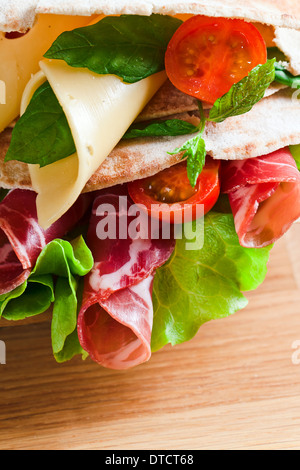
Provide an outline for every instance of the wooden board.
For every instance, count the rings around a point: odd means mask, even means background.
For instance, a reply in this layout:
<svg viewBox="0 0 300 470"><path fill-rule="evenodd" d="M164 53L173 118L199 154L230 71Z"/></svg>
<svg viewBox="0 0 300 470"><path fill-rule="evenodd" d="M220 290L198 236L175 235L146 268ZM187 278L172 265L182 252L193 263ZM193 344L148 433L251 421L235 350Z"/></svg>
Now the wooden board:
<svg viewBox="0 0 300 470"><path fill-rule="evenodd" d="M297 363L300 356L292 347L300 338L300 228L298 224L287 237L279 242L273 250L266 283L254 293L248 295L250 303L246 309L230 318L205 325L193 340L176 348L168 347L154 355L149 363L128 372L117 372L103 369L87 360L76 359L67 364L57 365L52 357L50 340L49 323L0 329L0 339L5 341L7 350L7 365L0 365L0 448L17 450L62 449L140 450L235 449L300 449L300 367Z"/></svg>

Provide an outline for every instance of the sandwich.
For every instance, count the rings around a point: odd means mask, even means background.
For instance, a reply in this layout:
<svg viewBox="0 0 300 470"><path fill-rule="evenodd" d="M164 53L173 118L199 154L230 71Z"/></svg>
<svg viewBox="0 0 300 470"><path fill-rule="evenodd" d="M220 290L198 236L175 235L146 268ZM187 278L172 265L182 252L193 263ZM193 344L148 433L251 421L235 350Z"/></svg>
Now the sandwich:
<svg viewBox="0 0 300 470"><path fill-rule="evenodd" d="M48 314L51 320L51 335L54 358L60 363L79 355L107 368L122 370L137 366L149 360L152 354L170 344L174 346L194 338L203 323L231 315L247 306L246 293L257 288L264 280L273 246L300 217L300 17L296 2L262 1L244 2L192 1L180 2L151 0L101 2L33 1L28 4L16 1L0 6L1 53L0 79L6 93L0 108L0 321L21 322Z"/></svg>

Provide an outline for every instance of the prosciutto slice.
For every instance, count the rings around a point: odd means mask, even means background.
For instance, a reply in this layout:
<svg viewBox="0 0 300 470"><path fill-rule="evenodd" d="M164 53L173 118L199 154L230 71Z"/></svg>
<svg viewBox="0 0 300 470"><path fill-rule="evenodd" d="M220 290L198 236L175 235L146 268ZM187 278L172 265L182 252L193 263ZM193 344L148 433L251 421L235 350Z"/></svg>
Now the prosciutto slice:
<svg viewBox="0 0 300 470"><path fill-rule="evenodd" d="M105 367L119 370L131 368L149 360L151 356L151 337L153 322L152 287L156 268L164 264L172 255L175 245L174 240L150 239L149 224L141 228L140 237L134 237L129 228L136 218L130 214L134 206L128 196L103 193L95 199L87 239L87 243L93 254L95 262L93 270L86 276L85 281L82 306L78 318L78 336L83 349L87 351L93 360ZM99 240L100 228L106 219L108 231L110 226L111 231L105 239ZM144 216L140 220L149 221L148 217Z"/></svg>
<svg viewBox="0 0 300 470"><path fill-rule="evenodd" d="M26 190L22 190L16 189L9 192L5 199L0 204L0 294L4 294L14 289L23 283L29 276L34 266L39 255L43 249L48 243L56 238L61 238L75 226L82 218L92 202L91 195L82 195L68 212L48 229L44 230L38 225L36 206L36 193Z"/></svg>
<svg viewBox="0 0 300 470"><path fill-rule="evenodd" d="M234 217L236 231L239 237L240 244L245 247L256 248L263 247L271 244L281 237L300 216L300 174L290 152L287 148L272 153L268 155L242 161L225 162L222 168L222 190L229 195L230 204Z"/></svg>

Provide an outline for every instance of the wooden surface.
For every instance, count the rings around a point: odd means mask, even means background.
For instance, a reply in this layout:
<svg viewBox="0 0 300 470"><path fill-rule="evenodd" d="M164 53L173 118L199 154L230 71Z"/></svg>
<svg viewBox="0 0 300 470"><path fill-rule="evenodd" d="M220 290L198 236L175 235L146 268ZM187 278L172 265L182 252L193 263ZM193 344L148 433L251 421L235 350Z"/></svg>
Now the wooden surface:
<svg viewBox="0 0 300 470"><path fill-rule="evenodd" d="M0 365L0 449L51 449L151 450L226 449L300 449L300 365L293 364L292 355L300 356L291 346L300 338L300 226L297 225L287 239L281 240L273 250L266 283L254 293L248 294L250 304L245 310L230 318L205 325L193 340L175 348L168 347L154 355L149 363L128 372L117 372L103 369L89 361L83 362L79 358L65 365L57 365L52 358L48 323L18 327L1 328L0 339L6 341L7 365Z"/></svg>

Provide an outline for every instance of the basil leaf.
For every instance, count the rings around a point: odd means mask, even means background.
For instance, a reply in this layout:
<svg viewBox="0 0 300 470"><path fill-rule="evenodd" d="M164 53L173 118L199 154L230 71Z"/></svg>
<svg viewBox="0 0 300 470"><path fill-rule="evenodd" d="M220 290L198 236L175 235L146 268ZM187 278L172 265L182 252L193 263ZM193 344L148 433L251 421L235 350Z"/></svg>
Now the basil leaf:
<svg viewBox="0 0 300 470"><path fill-rule="evenodd" d="M266 90L275 79L275 59L269 60L263 65L259 65L252 70L249 75L231 87L228 93L227 93L216 101L210 112L208 121L219 123L223 122L227 118L247 113L251 110L253 106L263 98Z"/></svg>
<svg viewBox="0 0 300 470"><path fill-rule="evenodd" d="M283 84L289 87L296 89L300 88L300 76L295 76L286 70L284 66L276 62L275 67L275 80L279 83Z"/></svg>
<svg viewBox="0 0 300 470"><path fill-rule="evenodd" d="M96 24L76 29L72 31L62 33L45 54L46 58L63 60L72 67L81 67L86 68L98 74L113 74L118 76L128 83L133 83L165 69L164 60L168 44L175 32L183 21L164 15L140 16L132 15L123 15L119 17L106 17Z"/></svg>
<svg viewBox="0 0 300 470"><path fill-rule="evenodd" d="M63 110L49 83L47 81L36 90L26 111L13 128L11 143L4 161L16 160L30 164L38 164L42 167L73 154L76 150L72 134Z"/></svg>
<svg viewBox="0 0 300 470"><path fill-rule="evenodd" d="M187 239L177 240L174 254L167 263L156 271L153 290L154 318L152 337L152 350L156 351L168 344L179 344L189 340L194 337L200 327L206 322L226 317L245 307L248 302L242 292L256 289L264 280L267 270L267 264L271 247L256 249L250 249L241 247L236 233L232 214L222 214L215 212L211 212L204 217L204 247L200 245L192 251L186 248ZM194 233L203 222L202 220L192 223Z"/></svg>
<svg viewBox="0 0 300 470"><path fill-rule="evenodd" d="M131 139L145 137L175 136L196 133L200 128L188 122L178 119L173 119L160 122L150 124L142 129L137 127L133 126L129 129L123 137L123 139Z"/></svg>

